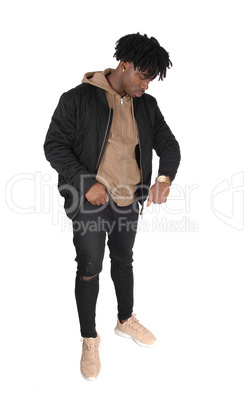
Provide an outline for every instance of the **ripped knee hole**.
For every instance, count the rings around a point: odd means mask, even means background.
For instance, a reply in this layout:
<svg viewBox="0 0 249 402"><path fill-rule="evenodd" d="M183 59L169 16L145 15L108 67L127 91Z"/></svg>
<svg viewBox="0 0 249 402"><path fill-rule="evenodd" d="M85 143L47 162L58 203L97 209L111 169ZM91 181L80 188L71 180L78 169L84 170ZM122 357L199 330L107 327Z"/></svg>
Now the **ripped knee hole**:
<svg viewBox="0 0 249 402"><path fill-rule="evenodd" d="M98 274L97 274L93 276L82 276L81 275L80 280L85 281L87 281L95 278L95 276L96 278Z"/></svg>

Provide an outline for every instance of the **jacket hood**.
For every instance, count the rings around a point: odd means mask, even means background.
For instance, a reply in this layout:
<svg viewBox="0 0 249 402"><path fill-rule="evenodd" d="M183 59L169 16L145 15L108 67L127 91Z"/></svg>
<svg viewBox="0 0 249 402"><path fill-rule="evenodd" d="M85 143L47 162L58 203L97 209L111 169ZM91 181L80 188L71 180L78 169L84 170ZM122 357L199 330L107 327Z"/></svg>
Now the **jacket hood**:
<svg viewBox="0 0 249 402"><path fill-rule="evenodd" d="M113 71L114 71L114 69L108 68L103 71L89 72L85 74L82 80L82 83L87 83L98 87L105 90L107 92L114 95L118 95L117 94L110 85L107 79L106 78L107 75Z"/></svg>

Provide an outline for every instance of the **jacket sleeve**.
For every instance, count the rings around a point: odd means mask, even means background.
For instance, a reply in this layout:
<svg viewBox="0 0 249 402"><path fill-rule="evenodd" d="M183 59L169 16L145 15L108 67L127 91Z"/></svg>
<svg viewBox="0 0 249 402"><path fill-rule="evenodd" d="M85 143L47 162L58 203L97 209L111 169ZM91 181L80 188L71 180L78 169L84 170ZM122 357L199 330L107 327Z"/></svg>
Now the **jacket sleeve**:
<svg viewBox="0 0 249 402"><path fill-rule="evenodd" d="M44 150L46 158L54 169L66 180L66 182L85 194L93 184L97 182L89 172L79 161L79 160L73 151L73 147L75 139L76 127L76 106L71 105L72 102L67 99L67 93L63 93L55 110L47 133L44 145Z"/></svg>
<svg viewBox="0 0 249 402"><path fill-rule="evenodd" d="M156 106L155 113L154 128L154 132L153 147L160 159L159 164L158 176L163 175L169 176L171 182L173 181L177 172L178 167L180 163L181 156L180 155L180 148L178 143L164 119L164 118L157 104Z"/></svg>

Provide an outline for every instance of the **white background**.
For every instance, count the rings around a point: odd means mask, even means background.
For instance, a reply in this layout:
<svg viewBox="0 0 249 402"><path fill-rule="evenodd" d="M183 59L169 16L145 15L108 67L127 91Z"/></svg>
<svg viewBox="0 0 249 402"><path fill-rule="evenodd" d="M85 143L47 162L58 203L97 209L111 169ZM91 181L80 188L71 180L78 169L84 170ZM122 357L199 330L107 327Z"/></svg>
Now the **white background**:
<svg viewBox="0 0 249 402"><path fill-rule="evenodd" d="M249 349L248 304L248 226L247 221L248 135L248 20L245 1L198 1L120 2L52 1L23 1L8 1L1 11L1 136L2 140L1 165L2 198L1 307L1 390L4 401L24 400L33 402L58 400L89 401L165 400L169 402L188 401L248 401ZM143 225L137 236L134 252L135 292L135 311L140 321L154 332L160 343L153 349L140 348L134 342L115 336L113 329L116 323L116 302L113 285L110 278L108 248L105 255L97 309L97 328L103 342L101 353L102 374L98 382L90 383L81 378L79 367L81 348L78 318L74 296L74 281L76 266L71 227L62 209L62 202L57 193L57 176L43 155L43 144L50 120L61 94L80 83L84 73L118 65L113 58L115 41L125 34L138 32L156 37L169 52L173 65L165 81L152 83L148 92L156 97L166 120L181 146L182 160L166 207L145 209ZM154 231L155 220L166 224ZM154 158L154 179L159 161Z"/></svg>

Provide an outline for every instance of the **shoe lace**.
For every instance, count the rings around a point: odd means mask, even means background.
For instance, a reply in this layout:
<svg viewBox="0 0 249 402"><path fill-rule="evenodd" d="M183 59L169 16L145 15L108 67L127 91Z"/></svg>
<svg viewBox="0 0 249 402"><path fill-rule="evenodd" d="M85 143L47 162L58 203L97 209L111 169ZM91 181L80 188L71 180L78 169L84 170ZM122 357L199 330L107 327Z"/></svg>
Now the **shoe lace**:
<svg viewBox="0 0 249 402"><path fill-rule="evenodd" d="M139 332L144 330L146 328L141 324L140 324L138 319L136 318L136 314L132 314L132 316L129 321L128 325L134 329L135 330Z"/></svg>
<svg viewBox="0 0 249 402"><path fill-rule="evenodd" d="M83 342L83 349L86 353L85 356L86 354L85 358L90 359L88 360L95 359L96 355L97 345L94 338L81 338L81 342Z"/></svg>

